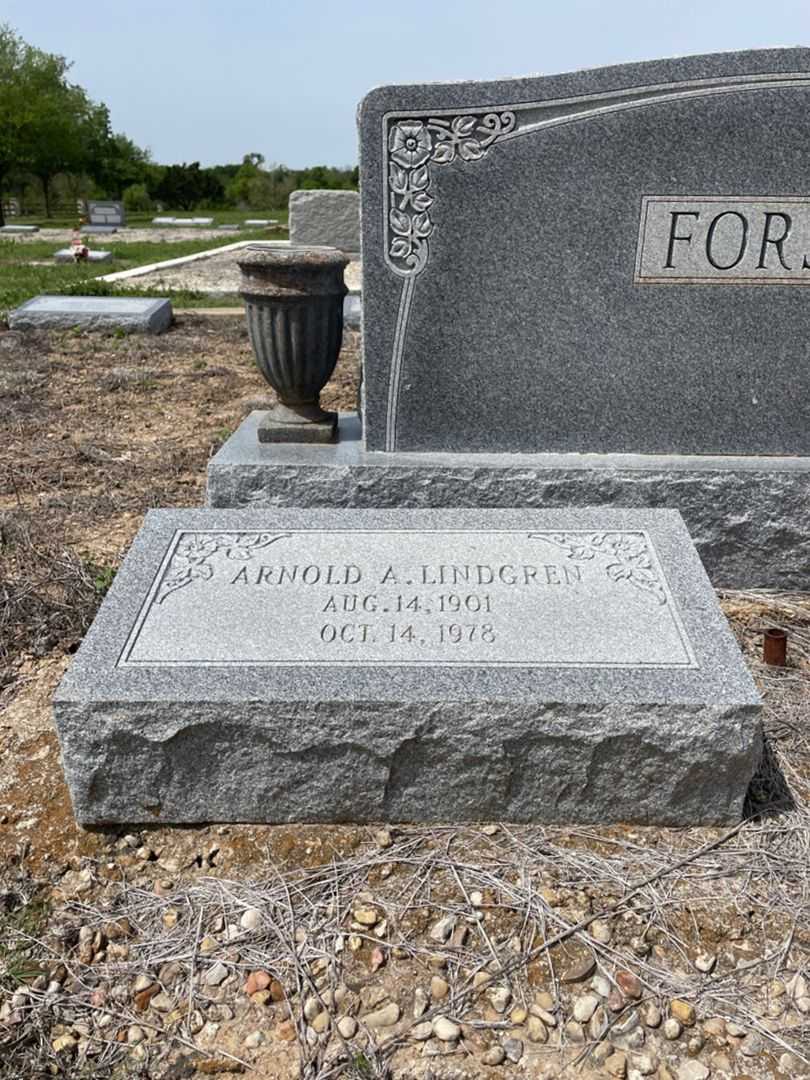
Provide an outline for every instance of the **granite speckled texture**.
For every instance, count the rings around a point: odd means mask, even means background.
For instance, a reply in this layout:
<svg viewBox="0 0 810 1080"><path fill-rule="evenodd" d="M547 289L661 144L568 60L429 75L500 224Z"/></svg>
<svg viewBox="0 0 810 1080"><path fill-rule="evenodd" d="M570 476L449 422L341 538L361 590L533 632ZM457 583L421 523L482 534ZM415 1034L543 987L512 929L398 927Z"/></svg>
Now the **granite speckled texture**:
<svg viewBox="0 0 810 1080"><path fill-rule="evenodd" d="M55 697L55 718L76 816L81 823L232 821L510 820L705 824L737 821L761 750L758 696L678 513L666 510L487 510L401 511L268 509L261 511L169 510L151 512ZM624 661L610 666L570 661L455 664L442 651L432 663L404 663L407 648L397 646L390 663L361 663L361 646L351 663L280 663L273 656L292 643L268 637L266 661L239 663L238 613L241 582L232 602L221 598L257 561L231 549L258 533L292 533L291 557L306 560L307 534L366 531L369 538L355 542L352 561L365 571L380 551L374 533L390 530L460 530L467 545L484 532L587 532L598 549L604 532L648 537L641 583L610 571L611 559L571 556L588 582L570 612L590 610L593 582L619 606L678 623L685 655L642 667L633 660L634 620L627 619ZM215 648L221 634L228 655L219 661L176 662L189 636L207 650ZM153 617L164 644L159 661L139 657L132 649ZM269 631L246 616L244 656ZM187 532L218 538L217 565ZM184 577L172 560L181 549L185 567L211 569ZM588 634L563 615L559 633ZM514 613L501 593L496 608L508 622ZM261 563L280 563L279 545ZM346 560L335 539L335 564ZM223 565L237 578L224 580ZM305 621L297 634L313 630Z"/></svg>
<svg viewBox="0 0 810 1080"><path fill-rule="evenodd" d="M331 447L260 447L255 432L261 413L250 415L208 464L207 503L218 508L303 507L552 507L581 506L672 507L681 512L711 580L717 588L806 588L810 573L810 458L746 457L674 457L637 455L393 454L365 451L356 414L340 414L339 443Z"/></svg>
<svg viewBox="0 0 810 1080"><path fill-rule="evenodd" d="M366 435L373 450L772 455L810 454L810 367L801 360L810 294L803 286L772 281L785 219L766 220L764 210L786 195L805 201L810 192L806 150L810 133L810 49L784 48L677 58L548 76L499 81L381 87L370 92L360 107ZM749 284L732 284L736 219L725 218L715 234L715 268L702 283L634 283L643 198L651 196L701 200L705 216L711 197L746 197ZM680 217L674 232L696 239L674 241L674 254L706 246L708 223ZM797 280L810 282L799 251L784 251ZM666 262L667 236L657 236L655 259ZM755 269L764 250L765 272Z"/></svg>
<svg viewBox="0 0 810 1080"><path fill-rule="evenodd" d="M348 253L357 253L360 249L360 196L354 191L312 190L299 190L291 193L289 200L289 239L292 244L315 245L328 245Z"/></svg>

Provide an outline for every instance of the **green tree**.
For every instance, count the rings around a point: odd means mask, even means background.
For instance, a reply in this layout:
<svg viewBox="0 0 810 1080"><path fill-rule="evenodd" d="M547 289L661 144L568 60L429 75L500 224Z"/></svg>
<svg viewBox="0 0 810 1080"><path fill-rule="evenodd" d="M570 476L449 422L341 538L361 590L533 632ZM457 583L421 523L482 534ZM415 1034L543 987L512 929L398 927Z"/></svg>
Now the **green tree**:
<svg viewBox="0 0 810 1080"><path fill-rule="evenodd" d="M14 173L29 172L41 180L47 213L50 217L50 190L53 179L59 173L84 171L110 138L107 108L93 103L82 88L68 82L67 75L70 66L64 57L48 53L29 45L9 26L0 24L0 191ZM0 225L4 221L0 210Z"/></svg>

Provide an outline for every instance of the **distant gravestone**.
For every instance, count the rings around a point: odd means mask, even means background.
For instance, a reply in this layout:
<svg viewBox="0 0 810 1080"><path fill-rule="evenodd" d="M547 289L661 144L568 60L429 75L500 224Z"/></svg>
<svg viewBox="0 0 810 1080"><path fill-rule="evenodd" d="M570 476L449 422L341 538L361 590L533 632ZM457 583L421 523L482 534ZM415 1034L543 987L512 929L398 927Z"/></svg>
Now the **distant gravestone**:
<svg viewBox="0 0 810 1080"><path fill-rule="evenodd" d="M278 221L275 219L246 219L244 223L245 227L269 227L278 225Z"/></svg>
<svg viewBox="0 0 810 1080"><path fill-rule="evenodd" d="M172 225L175 221L175 217L163 216L157 216L152 219L152 224L157 225Z"/></svg>
<svg viewBox="0 0 810 1080"><path fill-rule="evenodd" d="M63 329L78 326L88 329L118 328L134 332L159 333L169 328L172 320L172 308L170 300L132 297L104 297L40 296L29 301L9 313L8 319L11 329Z"/></svg>
<svg viewBox="0 0 810 1080"><path fill-rule="evenodd" d="M360 199L358 193L353 191L308 190L293 191L289 198L289 227L291 243L305 245L325 245L335 247L347 253L357 253L360 249Z"/></svg>
<svg viewBox="0 0 810 1080"><path fill-rule="evenodd" d="M114 230L125 225L126 219L124 204L120 202L88 200L87 205L87 217L91 227L107 228Z"/></svg>
<svg viewBox="0 0 810 1080"><path fill-rule="evenodd" d="M108 251L98 250L88 251L87 255L81 260L76 260L72 247L58 250L54 255L54 260L58 263L70 263L81 261L91 263L102 263L112 261L112 253Z"/></svg>
<svg viewBox="0 0 810 1080"><path fill-rule="evenodd" d="M32 225L7 224L0 229L0 233L11 235L22 235L35 233L39 231L39 227Z"/></svg>
<svg viewBox="0 0 810 1080"><path fill-rule="evenodd" d="M55 718L76 817L82 822L485 820L705 824L738 821L761 746L758 696L680 517L674 511L486 511L266 510L262 511L152 510L55 698Z"/></svg>
<svg viewBox="0 0 810 1080"><path fill-rule="evenodd" d="M368 450L810 455L810 366L797 359L797 341L804 341L810 280L810 112L810 49L796 48L690 57L498 82L381 87L368 94L360 109L364 298L365 437Z"/></svg>

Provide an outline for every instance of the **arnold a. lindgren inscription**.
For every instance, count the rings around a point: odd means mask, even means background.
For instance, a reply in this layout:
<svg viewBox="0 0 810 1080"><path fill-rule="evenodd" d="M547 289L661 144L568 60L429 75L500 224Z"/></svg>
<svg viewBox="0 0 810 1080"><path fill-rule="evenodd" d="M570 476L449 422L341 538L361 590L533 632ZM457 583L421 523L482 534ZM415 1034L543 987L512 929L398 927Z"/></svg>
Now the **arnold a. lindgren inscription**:
<svg viewBox="0 0 810 1080"><path fill-rule="evenodd" d="M83 822L476 820L701 823L739 820L746 791L761 752L758 696L678 513L667 510L362 510L273 508L265 510L152 510L55 696L55 718L76 816Z"/></svg>
<svg viewBox="0 0 810 1080"><path fill-rule="evenodd" d="M808 294L792 286L808 283L810 256L810 49L794 48L689 57L500 82L388 86L372 90L360 107L364 300L364 425L367 450L400 451L810 455L810 366L796 363L796 343L806 338Z"/></svg>
<svg viewBox="0 0 810 1080"><path fill-rule="evenodd" d="M300 532L179 532L171 541L118 665L304 664L451 665L690 667L696 663L649 536L645 532L433 530L323 530Z"/></svg>

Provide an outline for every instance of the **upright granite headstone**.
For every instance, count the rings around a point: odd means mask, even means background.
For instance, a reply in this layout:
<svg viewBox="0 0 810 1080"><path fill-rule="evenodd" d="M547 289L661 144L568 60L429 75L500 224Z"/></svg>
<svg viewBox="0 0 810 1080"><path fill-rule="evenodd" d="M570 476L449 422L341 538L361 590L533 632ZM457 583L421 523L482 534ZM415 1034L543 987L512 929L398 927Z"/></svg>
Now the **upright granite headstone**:
<svg viewBox="0 0 810 1080"><path fill-rule="evenodd" d="M789 48L661 60L545 77L492 82L381 87L368 94L360 109L364 298L365 437L368 450L576 452L666 454L810 455L810 366L804 360L810 278L810 49Z"/></svg>
<svg viewBox="0 0 810 1080"><path fill-rule="evenodd" d="M346 253L357 253L360 249L360 197L356 191L299 190L291 193L289 200L289 221L290 243L301 245L325 245L335 247Z"/></svg>
<svg viewBox="0 0 810 1080"><path fill-rule="evenodd" d="M55 718L76 815L81 822L477 820L638 822L668 824L736 822L761 750L758 696L680 517L675 511L533 510L380 511L268 509L261 511L158 510L149 515L55 698Z"/></svg>
<svg viewBox="0 0 810 1080"><path fill-rule="evenodd" d="M87 216L91 227L109 227L115 229L126 224L125 208L123 202L87 200Z"/></svg>

